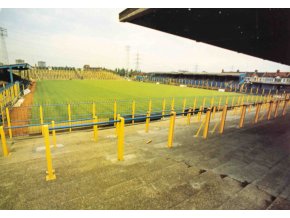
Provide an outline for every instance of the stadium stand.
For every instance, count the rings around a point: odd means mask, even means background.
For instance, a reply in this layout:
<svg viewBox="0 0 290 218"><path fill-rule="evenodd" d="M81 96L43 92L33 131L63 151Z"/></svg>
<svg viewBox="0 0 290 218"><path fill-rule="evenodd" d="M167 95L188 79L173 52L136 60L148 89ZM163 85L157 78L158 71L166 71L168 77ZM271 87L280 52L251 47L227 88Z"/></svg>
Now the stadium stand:
<svg viewBox="0 0 290 218"><path fill-rule="evenodd" d="M100 80L114 80L123 79L120 76L115 74L111 71L106 70L102 69L96 70L81 70L72 68L66 69L53 68L51 69L40 69L37 68L29 70L28 75L29 73L29 79L36 80L77 80L84 79L95 80L93 79Z"/></svg>

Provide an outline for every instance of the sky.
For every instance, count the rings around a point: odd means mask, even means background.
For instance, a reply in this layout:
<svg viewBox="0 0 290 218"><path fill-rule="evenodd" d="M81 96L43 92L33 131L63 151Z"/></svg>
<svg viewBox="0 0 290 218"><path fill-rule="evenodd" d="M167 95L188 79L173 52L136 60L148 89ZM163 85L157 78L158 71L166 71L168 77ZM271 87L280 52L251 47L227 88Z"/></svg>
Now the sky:
<svg viewBox="0 0 290 218"><path fill-rule="evenodd" d="M119 14L124 8L108 9L5 9L0 9L0 27L6 28L8 32L8 36L5 40L10 64L15 63L15 59L23 59L31 65L35 65L39 61L46 61L48 66L65 66L82 67L86 64L97 67L105 67L110 69L121 68L127 68L127 57L126 46L130 46L129 67L135 70L137 53L140 55L139 68L145 72L154 72L177 71L181 70L192 71L221 72L222 68L226 71L252 71L257 70L261 72L266 71L275 71L278 69L282 71L290 71L290 66L280 64L246 55L187 39L140 26L128 23L121 23L118 18Z"/></svg>

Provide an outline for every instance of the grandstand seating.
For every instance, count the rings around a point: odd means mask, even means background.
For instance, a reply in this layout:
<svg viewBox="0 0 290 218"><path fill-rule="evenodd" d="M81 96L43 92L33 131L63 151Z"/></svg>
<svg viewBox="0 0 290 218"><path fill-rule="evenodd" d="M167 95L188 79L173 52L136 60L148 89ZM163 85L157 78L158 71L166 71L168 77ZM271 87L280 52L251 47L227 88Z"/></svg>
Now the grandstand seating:
<svg viewBox="0 0 290 218"><path fill-rule="evenodd" d="M95 80L93 79L100 80L114 80L123 79L120 76L113 73L109 71L103 70L101 69L97 71L92 71L88 70L82 71L73 69L71 70L59 70L38 69L31 69L33 70L29 70L29 78L35 80L75 80L84 79Z"/></svg>

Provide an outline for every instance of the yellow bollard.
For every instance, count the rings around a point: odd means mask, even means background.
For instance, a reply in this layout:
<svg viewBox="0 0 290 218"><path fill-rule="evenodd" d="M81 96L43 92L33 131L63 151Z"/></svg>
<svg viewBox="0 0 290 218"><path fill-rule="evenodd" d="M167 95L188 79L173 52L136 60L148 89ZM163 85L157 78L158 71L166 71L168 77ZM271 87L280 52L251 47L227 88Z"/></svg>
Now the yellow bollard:
<svg viewBox="0 0 290 218"><path fill-rule="evenodd" d="M135 117L135 111L136 105L135 104L135 100L133 100L132 103L132 119L136 118ZM132 120L132 124L134 124L134 120Z"/></svg>
<svg viewBox="0 0 290 218"><path fill-rule="evenodd" d="M113 112L114 110L113 115L114 120L118 119L117 118L117 103L115 99L114 103ZM116 123L114 123L114 126L116 126Z"/></svg>
<svg viewBox="0 0 290 218"><path fill-rule="evenodd" d="M206 113L205 124L203 134L203 138L206 139L207 138L209 126L211 113L211 109L208 109Z"/></svg>
<svg viewBox="0 0 290 218"><path fill-rule="evenodd" d="M52 129L53 143L54 147L58 146L56 144L56 130L54 129L55 127L55 122L53 121L51 121L53 130Z"/></svg>
<svg viewBox="0 0 290 218"><path fill-rule="evenodd" d="M242 128L244 126L244 122L246 111L246 105L242 105L242 109L240 110L242 110L239 124L239 128Z"/></svg>
<svg viewBox="0 0 290 218"><path fill-rule="evenodd" d="M71 126L71 106L69 103L67 107L68 112L68 116L69 126ZM72 130L72 128L69 128L70 133Z"/></svg>
<svg viewBox="0 0 290 218"><path fill-rule="evenodd" d="M10 139L12 139L12 131L11 127L10 116L8 107L6 107L6 115L8 128L9 136Z"/></svg>
<svg viewBox="0 0 290 218"><path fill-rule="evenodd" d="M118 160L120 161L124 160L124 129L125 119L122 117L119 118L120 121L118 127L119 125L118 138L118 143L117 141L118 149Z"/></svg>
<svg viewBox="0 0 290 218"><path fill-rule="evenodd" d="M182 116L186 116L184 115L186 104L186 98L184 98L183 103L182 110L182 114L183 112Z"/></svg>
<svg viewBox="0 0 290 218"><path fill-rule="evenodd" d="M162 116L164 119L166 105L166 101L167 100L163 99L162 104Z"/></svg>
<svg viewBox="0 0 290 218"><path fill-rule="evenodd" d="M94 140L97 141L98 141L98 125L96 124L93 125L94 136ZM98 121L97 116L94 116L93 123L97 123Z"/></svg>
<svg viewBox="0 0 290 218"><path fill-rule="evenodd" d="M49 132L48 125L44 125L43 128L44 139L45 141L46 152L47 168L47 172L46 181L55 180L56 178L55 171L53 170L52 163L51 153L50 149Z"/></svg>
<svg viewBox="0 0 290 218"><path fill-rule="evenodd" d="M173 144L174 132L175 120L176 116L176 112L173 112L172 110L170 120L170 124L168 138L168 148L172 148Z"/></svg>
<svg viewBox="0 0 290 218"><path fill-rule="evenodd" d="M256 91L256 95L258 95L259 89L257 86Z"/></svg>
<svg viewBox="0 0 290 218"><path fill-rule="evenodd" d="M227 105L224 105L221 119L219 133L222 134L223 134L224 130L225 123L226 119L227 111Z"/></svg>
<svg viewBox="0 0 290 218"><path fill-rule="evenodd" d="M148 111L146 115L146 122L145 131L147 134L149 130L150 116L150 111Z"/></svg>
<svg viewBox="0 0 290 218"><path fill-rule="evenodd" d="M262 91L262 95L264 95L265 90L263 88Z"/></svg>
<svg viewBox="0 0 290 218"><path fill-rule="evenodd" d="M9 153L7 146L5 133L3 127L4 126L0 126L0 133L1 137L2 145L3 156L6 157L10 154Z"/></svg>

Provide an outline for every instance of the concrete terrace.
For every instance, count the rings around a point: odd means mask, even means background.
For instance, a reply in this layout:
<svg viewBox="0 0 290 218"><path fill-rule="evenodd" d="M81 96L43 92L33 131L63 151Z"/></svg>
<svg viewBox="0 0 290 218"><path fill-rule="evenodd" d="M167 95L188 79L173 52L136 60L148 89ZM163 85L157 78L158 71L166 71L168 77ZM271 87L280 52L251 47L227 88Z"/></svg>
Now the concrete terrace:
<svg viewBox="0 0 290 218"><path fill-rule="evenodd" d="M238 117L229 113L224 135L210 134L208 139L204 140L200 137L193 137L199 125L193 121L190 126L186 125L186 117L176 119L174 144L172 149L167 149L168 120L151 123L149 133L144 132L145 124L125 127L125 161L117 161L117 151L115 129L99 130L99 142L93 142L93 135L91 130L57 134L57 143L65 146L52 149L53 166L56 172L57 180L45 182L46 159L45 161L44 141L42 137L26 138L19 138L9 142L11 154L8 158L0 157L0 209L7 209L290 209L290 134L289 113L282 118L279 111L279 117L268 121L264 120L255 125L251 124L254 111L246 116L245 128L237 129Z"/></svg>

